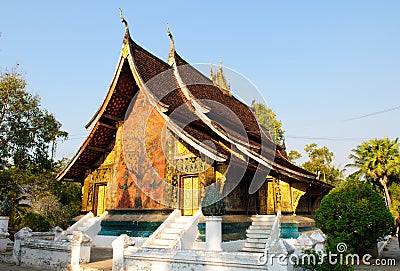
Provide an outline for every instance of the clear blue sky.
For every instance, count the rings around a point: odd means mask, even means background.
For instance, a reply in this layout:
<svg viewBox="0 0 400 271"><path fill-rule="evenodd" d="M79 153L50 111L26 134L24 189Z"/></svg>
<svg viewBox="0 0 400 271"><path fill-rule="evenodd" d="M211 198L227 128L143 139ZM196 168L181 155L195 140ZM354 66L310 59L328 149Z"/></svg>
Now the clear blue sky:
<svg viewBox="0 0 400 271"><path fill-rule="evenodd" d="M305 144L313 142L328 146L335 154L337 164L346 165L349 151L364 140L386 136L393 138L399 136L400 109L355 120L344 120L400 106L400 1L361 1L259 1L238 3L217 1L109 1L100 4L96 1L3 1L0 10L0 65L2 69L11 68L18 63L26 75L30 92L41 95L43 106L53 113L71 135L69 140L59 145L58 157L71 157L82 143L87 133L84 127L102 102L114 73L120 51L124 28L119 19L118 7L122 8L129 23L132 37L150 52L164 59L168 55L169 42L165 32L165 25L168 21L174 35L178 52L191 63L218 62L221 56L225 65L245 75L256 85L280 119L286 132L288 149L302 150Z"/></svg>

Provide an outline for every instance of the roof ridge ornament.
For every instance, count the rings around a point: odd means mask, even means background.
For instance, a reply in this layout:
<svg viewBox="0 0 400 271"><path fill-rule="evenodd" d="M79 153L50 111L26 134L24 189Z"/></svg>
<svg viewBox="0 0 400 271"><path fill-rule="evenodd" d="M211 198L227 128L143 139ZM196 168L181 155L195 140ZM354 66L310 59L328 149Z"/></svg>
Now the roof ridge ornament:
<svg viewBox="0 0 400 271"><path fill-rule="evenodd" d="M174 39L172 33L170 31L169 25L168 23L166 24L167 28L167 35L169 36L170 40L170 48L168 56L167 63L172 66L175 62L175 50Z"/></svg>
<svg viewBox="0 0 400 271"><path fill-rule="evenodd" d="M219 63L219 67L218 65L215 69L215 72L213 72L212 68L212 64L211 62L210 73L210 78L215 86L219 88L224 94L231 96L230 87L230 77L227 79L224 73L222 58L221 56Z"/></svg>
<svg viewBox="0 0 400 271"><path fill-rule="evenodd" d="M124 44L128 42L130 38L129 27L128 23L123 16L122 11L122 10L123 9L119 8L120 12L120 18L122 23L124 23L125 27L125 34L123 42Z"/></svg>

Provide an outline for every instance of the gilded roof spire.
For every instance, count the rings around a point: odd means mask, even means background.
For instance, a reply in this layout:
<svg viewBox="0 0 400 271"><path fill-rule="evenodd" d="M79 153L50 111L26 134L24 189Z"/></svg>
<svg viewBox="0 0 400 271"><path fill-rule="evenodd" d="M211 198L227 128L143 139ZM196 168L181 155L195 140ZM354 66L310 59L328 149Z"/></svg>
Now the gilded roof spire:
<svg viewBox="0 0 400 271"><path fill-rule="evenodd" d="M212 61L211 59L210 62L210 78L212 81L213 77L213 69L212 64L213 66Z"/></svg>
<svg viewBox="0 0 400 271"><path fill-rule="evenodd" d="M213 84L219 88L224 94L231 95L230 90L230 86L229 79L227 80L224 74L223 69L222 62L222 58L220 58L220 66L218 69L217 67L214 73L212 70L212 64L211 66L210 73L210 77L213 82Z"/></svg>
<svg viewBox="0 0 400 271"><path fill-rule="evenodd" d="M128 23L124 18L122 13L122 9L120 8L119 7L120 13L120 18L122 23L124 23L126 31L125 34L124 40L123 42L124 44L128 42L130 38L129 27Z"/></svg>
<svg viewBox="0 0 400 271"><path fill-rule="evenodd" d="M167 35L169 36L170 40L170 49L169 51L167 63L170 65L173 65L175 62L175 52L174 39L172 33L170 31L169 25L167 22Z"/></svg>

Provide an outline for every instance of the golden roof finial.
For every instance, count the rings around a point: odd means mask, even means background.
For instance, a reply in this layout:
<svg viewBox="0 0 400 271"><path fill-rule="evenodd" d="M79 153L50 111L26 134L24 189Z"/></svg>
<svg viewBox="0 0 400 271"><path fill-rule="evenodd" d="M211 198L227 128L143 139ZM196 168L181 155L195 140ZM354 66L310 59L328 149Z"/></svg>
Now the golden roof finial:
<svg viewBox="0 0 400 271"><path fill-rule="evenodd" d="M169 23L167 21L166 25L167 29L167 34L170 38L174 38L173 37L170 31Z"/></svg>
<svg viewBox="0 0 400 271"><path fill-rule="evenodd" d="M122 13L122 9L120 8L119 7L120 13L120 18L122 23L124 23L126 28L128 29L128 24L126 20L124 18Z"/></svg>
<svg viewBox="0 0 400 271"><path fill-rule="evenodd" d="M175 52L174 39L172 33L170 31L169 25L167 22L167 35L169 36L170 40L170 49L169 51L167 63L170 65L173 65L175 62Z"/></svg>
<svg viewBox="0 0 400 271"><path fill-rule="evenodd" d="M224 72L222 64L222 58L220 58L220 64L219 68L216 68L215 73L212 71L212 65L211 68L210 73L210 77L213 82L213 84L219 88L224 94L231 95L230 92L230 78L227 80L224 74Z"/></svg>
<svg viewBox="0 0 400 271"><path fill-rule="evenodd" d="M125 36L124 39L124 43L125 43L129 40L130 36L128 23L124 18L122 13L122 9L120 8L119 7L120 13L120 18L122 23L124 23L126 30Z"/></svg>
<svg viewBox="0 0 400 271"><path fill-rule="evenodd" d="M210 77L211 81L213 78L213 67L212 60L210 60Z"/></svg>

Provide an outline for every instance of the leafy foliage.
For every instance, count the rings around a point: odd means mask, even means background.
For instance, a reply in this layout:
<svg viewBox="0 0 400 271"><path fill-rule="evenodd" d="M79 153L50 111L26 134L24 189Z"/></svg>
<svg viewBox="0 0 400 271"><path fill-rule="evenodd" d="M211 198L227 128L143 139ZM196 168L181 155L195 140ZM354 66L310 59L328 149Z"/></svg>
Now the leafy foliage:
<svg viewBox="0 0 400 271"><path fill-rule="evenodd" d="M304 169L315 174L319 175L319 179L326 182L333 184L338 184L342 182L343 176L343 170L340 170L337 166L333 165L334 154L326 146L320 147L315 143L306 144L305 149L304 149L308 156L309 160L301 165Z"/></svg>
<svg viewBox="0 0 400 271"><path fill-rule="evenodd" d="M0 216L8 216L10 215L12 210L12 206L8 198L7 196L1 204L0 207Z"/></svg>
<svg viewBox="0 0 400 271"><path fill-rule="evenodd" d="M382 237L393 233L394 229L394 219L379 193L373 190L370 184L358 181L348 181L343 185L335 188L326 196L322 200L320 206L316 211L315 217L316 227L320 228L327 235L329 248L334 249L338 243L342 242L348 245L348 253L363 253Z"/></svg>
<svg viewBox="0 0 400 271"><path fill-rule="evenodd" d="M26 81L16 67L10 72L0 73L0 169L8 168L13 165L23 169L28 168L35 168L38 170L45 168L49 169L52 165L52 155L54 154L56 141L67 137L67 133L61 130L61 124L46 110L40 108L40 100L39 96L34 96L26 91Z"/></svg>
<svg viewBox="0 0 400 271"><path fill-rule="evenodd" d="M291 163L296 164L296 161L302 157L302 155L296 150L291 150L288 155L288 158Z"/></svg>
<svg viewBox="0 0 400 271"><path fill-rule="evenodd" d="M33 229L47 229L51 226L60 225L66 225L66 220L79 213L80 199L80 184L62 183L55 180L56 173L62 165L53 160L57 140L67 138L67 133L61 130L61 123L57 121L53 115L40 107L40 98L29 93L26 89L27 85L25 79L16 67L11 72L7 71L0 73L0 200L8 199L11 207L10 224L16 230L27 225Z"/></svg>
<svg viewBox="0 0 400 271"><path fill-rule="evenodd" d="M22 179L23 176L20 175L21 171L15 168L10 168L12 169L4 170L0 170L0 195L2 199L8 198L13 206L14 202L18 197L20 193L20 189L18 183L18 181Z"/></svg>
<svg viewBox="0 0 400 271"><path fill-rule="evenodd" d="M14 225L13 221L16 221L15 226L22 225L20 221L25 214L33 211L47 218L51 226L57 226L66 227L71 218L79 214L80 208L81 183L60 182L55 180L55 177L58 167L54 171L48 170L44 170L39 173L29 170L18 169L14 167L9 169L0 170L0 196L9 198L12 208L10 225ZM21 204L23 208L18 208Z"/></svg>
<svg viewBox="0 0 400 271"><path fill-rule="evenodd" d="M348 156L355 161L351 164L346 165L349 167L355 167L359 169L355 173L360 179L363 175L367 181L374 183L378 182L383 187L388 206L391 207L391 198L388 189L389 183L391 178L399 176L400 172L400 156L398 138L392 141L387 138L381 139L373 139L363 143L352 150L352 154Z"/></svg>
<svg viewBox="0 0 400 271"><path fill-rule="evenodd" d="M389 190L392 201L392 206L390 209L393 216L398 217L399 217L400 207L400 182L399 184L397 179L396 182L392 182L388 189Z"/></svg>
<svg viewBox="0 0 400 271"><path fill-rule="evenodd" d="M272 110L271 108L267 108L263 103L253 103L252 106L254 110L257 120L262 128L269 130L270 133L272 138L276 144L281 145L283 144L284 138L284 132L285 132L282 128L282 122L276 119L276 115Z"/></svg>
<svg viewBox="0 0 400 271"><path fill-rule="evenodd" d="M32 229L32 231L48 231L52 228L50 221L45 217L37 213L33 212L30 210L28 210L15 225L15 228L18 230L24 227L28 227Z"/></svg>

